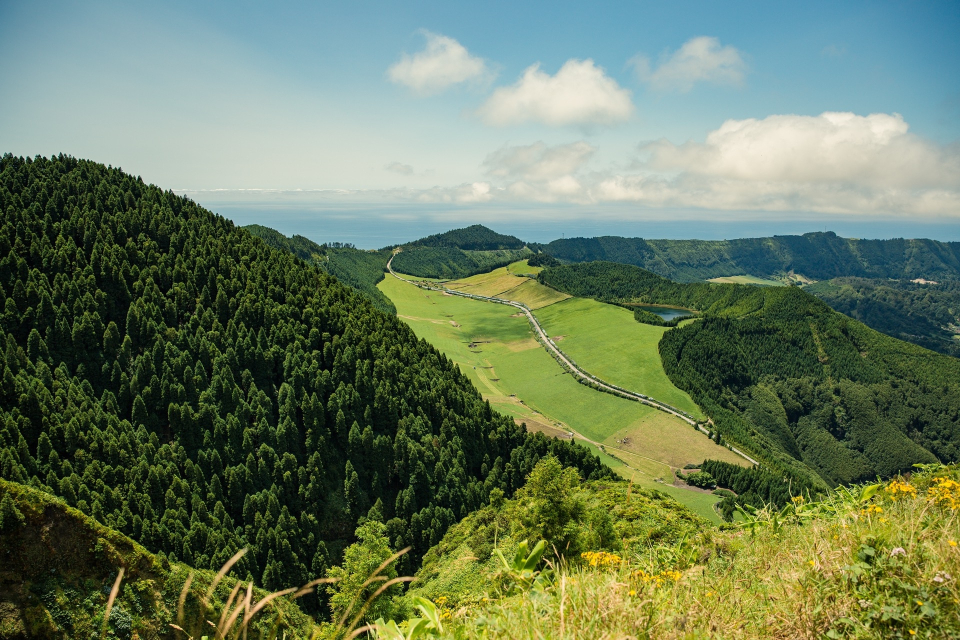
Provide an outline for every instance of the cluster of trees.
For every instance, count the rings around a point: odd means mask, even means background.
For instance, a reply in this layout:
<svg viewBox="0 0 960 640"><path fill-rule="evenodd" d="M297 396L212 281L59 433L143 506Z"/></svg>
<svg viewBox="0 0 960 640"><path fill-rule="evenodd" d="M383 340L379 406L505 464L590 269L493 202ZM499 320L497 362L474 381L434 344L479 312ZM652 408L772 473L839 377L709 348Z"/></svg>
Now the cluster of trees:
<svg viewBox="0 0 960 640"><path fill-rule="evenodd" d="M863 278L837 278L808 285L805 290L821 299L834 309L887 334L945 354L960 357L960 341L956 337L960 330L960 281L956 280L927 284L915 283L908 280L867 279Z"/></svg>
<svg viewBox="0 0 960 640"><path fill-rule="evenodd" d="M546 253L540 252L528 258L528 264L531 266L546 268L560 266L560 261Z"/></svg>
<svg viewBox="0 0 960 640"><path fill-rule="evenodd" d="M753 467L747 468L721 461L707 460L700 467L702 473L709 475L717 485L732 490L737 496L726 496L718 503L717 508L724 520L731 521L738 505L748 505L761 508L767 505L781 507L789 502L797 495L813 500L822 494L822 487L794 477L787 477L763 468Z"/></svg>
<svg viewBox="0 0 960 640"><path fill-rule="evenodd" d="M822 488L910 470L914 463L960 459L960 361L886 336L836 312L800 288L674 283L634 266L610 263L587 263L546 270L539 275L544 283L571 294L613 300L647 302L701 310L701 320L665 333L659 348L666 373L677 386L685 390L712 419L723 438L750 449L779 474Z"/></svg>
<svg viewBox="0 0 960 640"><path fill-rule="evenodd" d="M565 262L611 261L643 267L662 276L683 282L694 282L716 277L749 274L767 276L795 273L818 280L847 276L902 279L960 279L960 243L918 239L864 240L838 237L834 232L817 232L802 235L716 241L684 240L645 240L641 238L606 237L561 239L542 246L544 251Z"/></svg>
<svg viewBox="0 0 960 640"><path fill-rule="evenodd" d="M320 245L300 235L288 237L273 229L259 225L248 225L243 228L263 240L273 248L287 251L308 263L318 266L345 284L352 287L367 297L374 306L384 312L395 315L396 309L391 300L375 286L384 278L387 264L392 252L388 249L373 251L358 250L350 243L331 242Z"/></svg>
<svg viewBox="0 0 960 640"><path fill-rule="evenodd" d="M0 477L50 492L150 549L202 568L217 568L239 548L250 547L238 570L268 589L302 583L337 563L363 515L379 513L393 548L414 547L401 569L410 572L453 522L486 503L494 489L511 496L540 458L551 454L589 479L610 474L586 448L526 433L510 419L493 412L455 365L394 317L374 309L366 299L317 268L267 244L190 201L110 167L68 157L26 159L7 155L0 162L0 380Z"/></svg>
<svg viewBox="0 0 960 640"><path fill-rule="evenodd" d="M458 279L493 270L533 255L529 249L466 250L453 247L414 246L405 248L393 258L393 268L398 272L418 277L445 279Z"/></svg>
<svg viewBox="0 0 960 640"><path fill-rule="evenodd" d="M423 238L408 244L407 246L455 248L471 251L511 250L521 250L527 245L521 240L513 236L500 234L482 225L477 224L465 228L457 229Z"/></svg>
<svg viewBox="0 0 960 640"><path fill-rule="evenodd" d="M694 314L683 315L677 316L669 320L666 320L657 314L642 308L633 308L634 318L637 322L654 326L675 327L683 321L694 317Z"/></svg>

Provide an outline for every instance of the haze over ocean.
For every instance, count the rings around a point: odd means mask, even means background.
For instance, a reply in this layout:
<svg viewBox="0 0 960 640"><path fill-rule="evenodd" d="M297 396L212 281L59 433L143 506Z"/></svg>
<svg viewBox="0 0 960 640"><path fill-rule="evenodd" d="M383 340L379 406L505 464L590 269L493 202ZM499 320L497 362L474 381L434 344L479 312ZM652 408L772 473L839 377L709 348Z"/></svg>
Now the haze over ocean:
<svg viewBox="0 0 960 640"><path fill-rule="evenodd" d="M618 216L628 207L600 207L584 216L582 208L567 205L479 207L472 211L461 205L411 204L276 204L207 200L200 194L187 194L209 209L241 225L258 224L276 229L288 236L298 234L320 243L327 242L351 243L362 249L372 249L412 241L425 236L475 224L482 224L502 233L514 235L526 241L545 243L563 237L593 237L606 235L652 239L691 239L714 240L800 234L819 231L832 231L841 236L872 239L923 238L953 242L960 241L960 226L952 220L920 221L906 217L836 218L832 220L822 215L745 212L733 219L721 217L706 220L702 211L661 211L640 213L647 219L624 219Z"/></svg>

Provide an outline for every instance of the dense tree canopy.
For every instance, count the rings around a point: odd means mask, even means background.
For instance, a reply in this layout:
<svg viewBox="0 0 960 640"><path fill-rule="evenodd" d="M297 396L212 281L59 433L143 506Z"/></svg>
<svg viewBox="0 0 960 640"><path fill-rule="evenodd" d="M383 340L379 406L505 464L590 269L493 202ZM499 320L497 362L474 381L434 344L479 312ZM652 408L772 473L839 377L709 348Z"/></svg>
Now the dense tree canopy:
<svg viewBox="0 0 960 640"><path fill-rule="evenodd" d="M396 271L418 277L445 279L456 279L487 272L533 255L530 249L475 250L464 250L452 247L407 246L393 258L393 266Z"/></svg>
<svg viewBox="0 0 960 640"><path fill-rule="evenodd" d="M408 244L407 246L437 247L454 248L473 251L504 250L519 250L524 248L525 243L516 237L498 233L482 225L477 224L464 228L456 229L446 232L426 237Z"/></svg>
<svg viewBox="0 0 960 640"><path fill-rule="evenodd" d="M322 577L351 541L359 519L379 501L386 533L393 548L414 547L403 561L414 565L454 522L485 503L494 488L511 495L540 458L550 453L588 478L610 474L585 448L526 433L511 420L492 411L456 366L396 318L378 311L362 296L289 253L279 251L192 202L113 168L68 157L26 159L5 155L0 162L0 379L0 477L44 489L154 550L202 568L217 567L241 547L250 547L238 569L269 589Z"/></svg>
<svg viewBox="0 0 960 640"><path fill-rule="evenodd" d="M945 354L960 357L960 281L918 283L907 280L852 278L837 278L806 286L805 290L829 304L832 308L887 334Z"/></svg>

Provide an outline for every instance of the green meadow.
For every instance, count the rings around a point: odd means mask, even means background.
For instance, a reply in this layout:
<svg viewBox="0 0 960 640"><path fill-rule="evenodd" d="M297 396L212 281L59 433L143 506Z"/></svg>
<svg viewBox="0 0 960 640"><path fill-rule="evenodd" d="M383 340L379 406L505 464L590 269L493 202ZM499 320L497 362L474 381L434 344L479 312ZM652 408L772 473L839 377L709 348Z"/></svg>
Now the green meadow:
<svg viewBox="0 0 960 640"><path fill-rule="evenodd" d="M421 289L389 276L377 286L396 306L400 318L407 322L418 336L428 341L457 363L495 409L549 435L564 437L571 431L602 445L618 459L598 452L605 463L640 486L662 490L712 520L718 519L712 508L717 499L713 496L657 483L654 477L672 481L672 469L711 458L743 463L740 458L725 448L718 446L679 419L642 404L595 391L577 382L559 366L534 338L528 321L509 306L478 301Z"/></svg>
<svg viewBox="0 0 960 640"><path fill-rule="evenodd" d="M536 315L544 329L554 340L560 349L586 370L604 380L651 397L684 410L701 420L704 416L688 394L674 386L664 371L658 349L659 340L668 328L649 325L636 322L631 311L620 307L582 298L571 298L538 310Z"/></svg>
<svg viewBox="0 0 960 640"><path fill-rule="evenodd" d="M737 275L735 276L729 276L713 278L708 280L709 282L722 283L745 284L750 284L764 286L784 286L784 283L780 281L748 275Z"/></svg>

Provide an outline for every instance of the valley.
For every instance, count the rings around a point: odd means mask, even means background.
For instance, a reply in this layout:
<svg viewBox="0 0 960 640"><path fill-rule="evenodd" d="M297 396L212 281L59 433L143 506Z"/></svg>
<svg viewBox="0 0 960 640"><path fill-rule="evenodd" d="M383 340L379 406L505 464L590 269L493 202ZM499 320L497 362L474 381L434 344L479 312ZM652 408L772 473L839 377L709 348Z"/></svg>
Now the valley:
<svg viewBox="0 0 960 640"><path fill-rule="evenodd" d="M388 276L378 286L397 308L399 315L415 332L456 361L494 408L527 424L529 429L564 438L572 431L597 451L606 464L638 485L662 490L709 519L718 519L712 508L718 497L674 486L672 470L710 458L745 465L744 459L712 442L681 419L633 401L597 391L579 383L556 362L535 339L528 320L511 307L420 289L409 283ZM444 286L461 291L522 301L556 299L535 311L550 334L581 365L602 378L661 400L668 398L699 416L696 405L669 382L658 359L657 342L664 329L637 324L629 311L589 300L572 299L527 278L510 275L510 271L530 269L516 262L509 267L459 281L445 282ZM599 363L611 352L620 351L618 362L601 369L612 374L610 378L586 366L586 362ZM653 330L654 338L637 339L633 334ZM553 328L579 336L572 340ZM618 364L624 365L625 374L618 374ZM569 303L578 303L578 307L562 308Z"/></svg>

